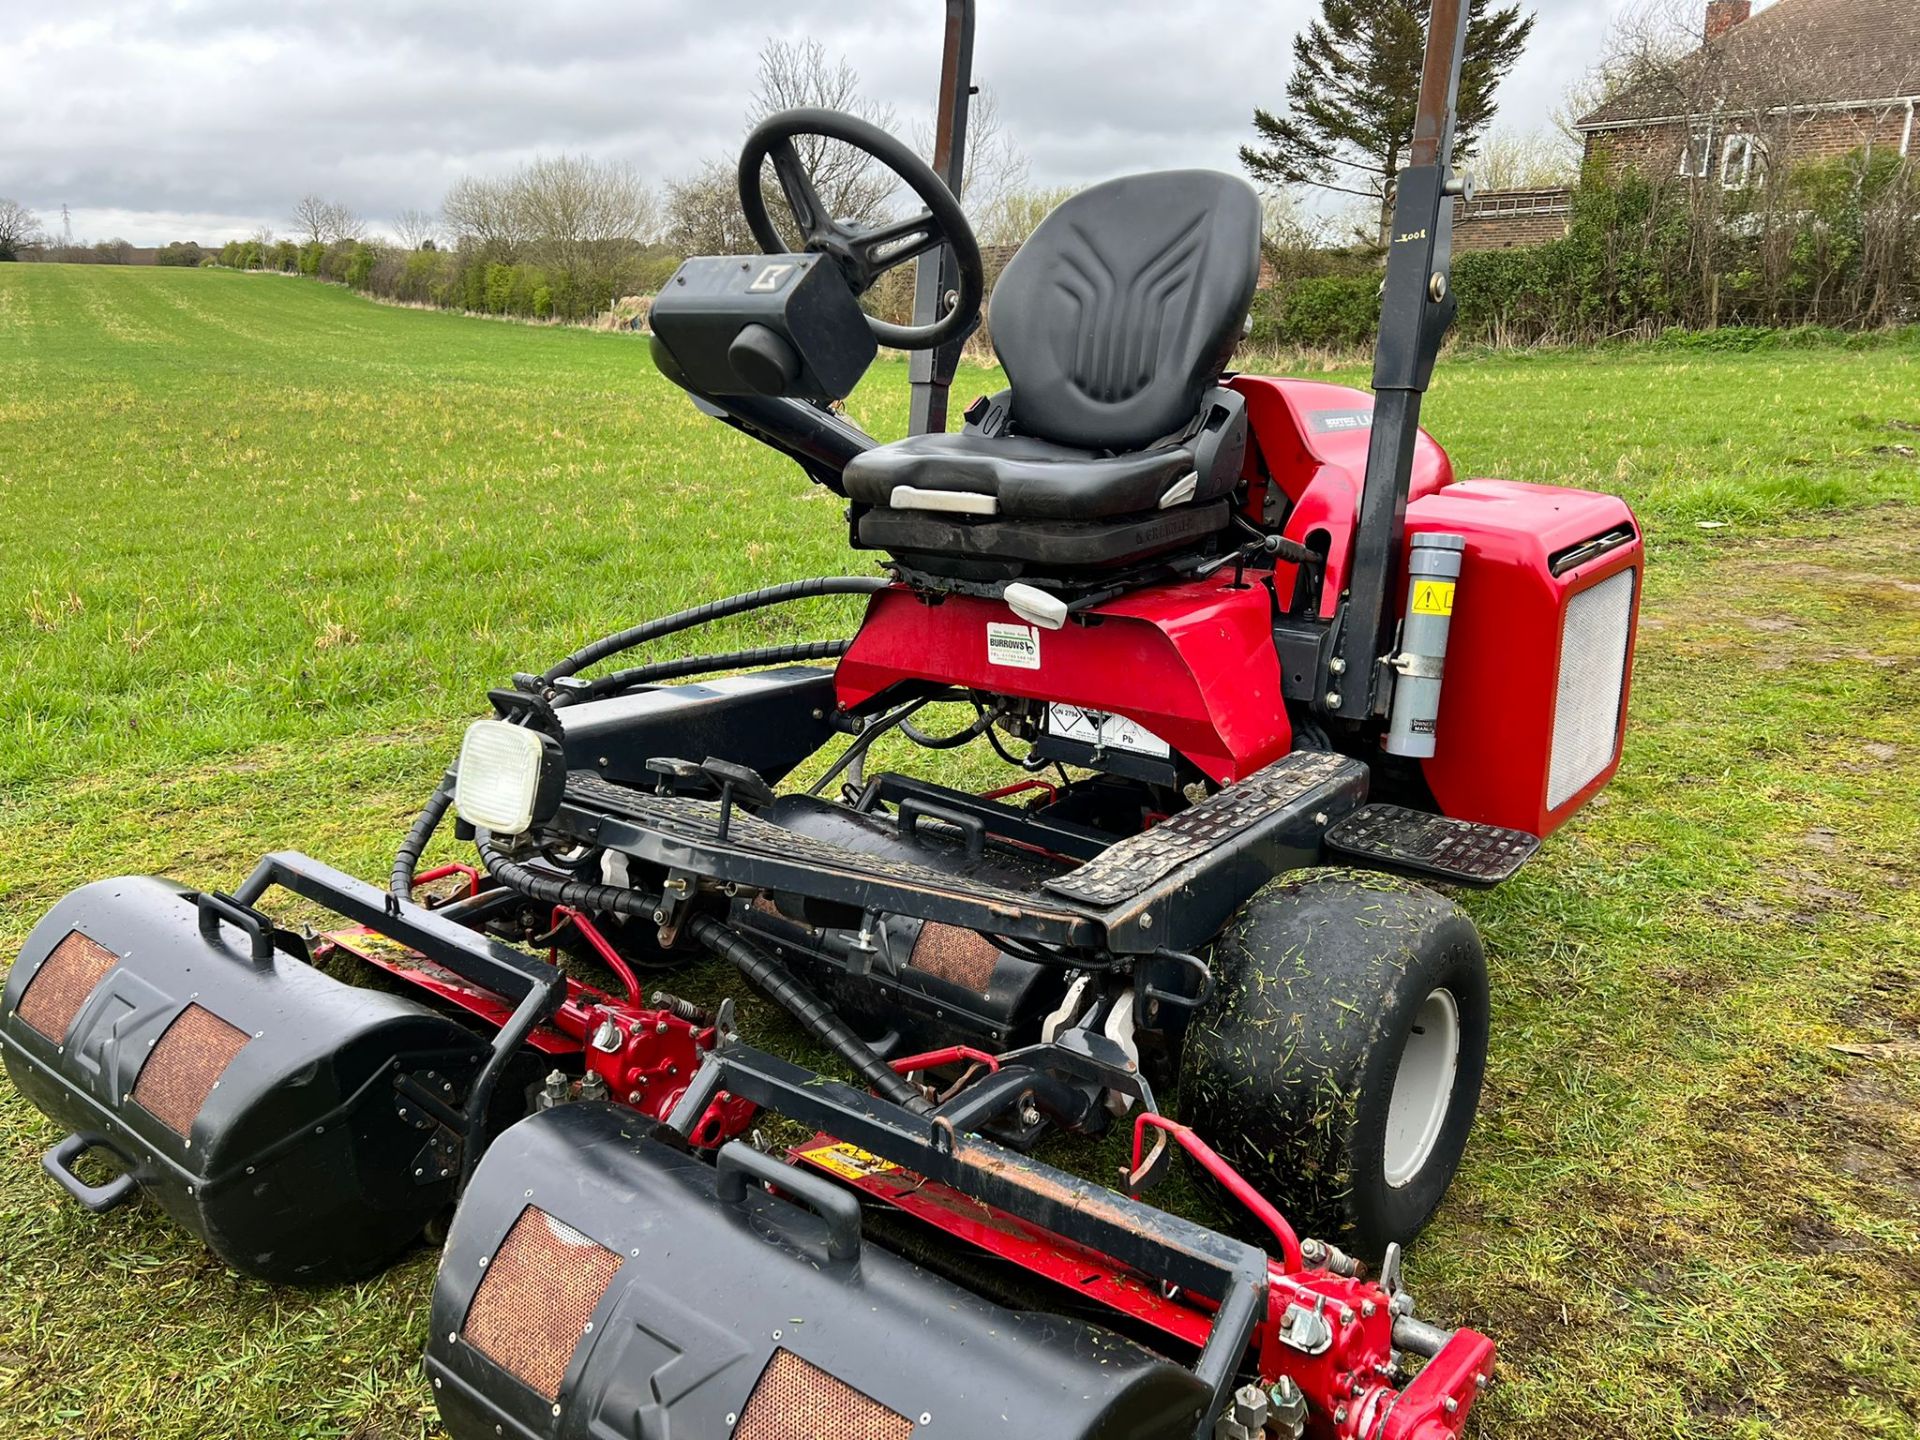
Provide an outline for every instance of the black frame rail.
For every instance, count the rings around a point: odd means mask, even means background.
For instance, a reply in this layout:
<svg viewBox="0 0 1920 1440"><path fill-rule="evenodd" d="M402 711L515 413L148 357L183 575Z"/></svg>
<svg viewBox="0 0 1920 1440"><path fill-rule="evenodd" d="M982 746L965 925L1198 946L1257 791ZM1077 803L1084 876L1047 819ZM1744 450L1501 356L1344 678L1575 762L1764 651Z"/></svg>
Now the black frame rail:
<svg viewBox="0 0 1920 1440"><path fill-rule="evenodd" d="M1393 673L1385 661L1394 640L1395 592L1422 401L1457 304L1450 284L1454 198L1462 192L1451 169L1458 87L1470 14L1469 0L1434 0L1408 167L1398 175L1373 381L1376 398L1359 519L1353 537L1350 592L1339 629L1322 663L1317 709L1353 722L1386 712L1391 700Z"/></svg>

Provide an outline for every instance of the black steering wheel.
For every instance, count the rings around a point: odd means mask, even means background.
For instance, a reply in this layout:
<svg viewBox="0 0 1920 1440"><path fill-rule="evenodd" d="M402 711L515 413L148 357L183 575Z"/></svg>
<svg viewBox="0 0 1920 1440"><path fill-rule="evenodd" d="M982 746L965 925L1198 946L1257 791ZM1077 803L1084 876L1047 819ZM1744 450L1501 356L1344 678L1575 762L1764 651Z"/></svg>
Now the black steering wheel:
<svg viewBox="0 0 1920 1440"><path fill-rule="evenodd" d="M878 342L902 350L926 350L963 337L971 330L985 294L984 269L978 243L959 203L928 164L903 143L870 123L842 112L812 107L784 110L766 118L748 136L738 168L740 198L747 225L767 254L788 253L788 247L770 219L761 184L762 165L769 157L807 252L826 254L838 263L856 294L865 294L884 273L944 244L956 256L959 279L952 305L940 319L927 325L898 325L869 316L869 324ZM797 136L815 136L843 142L881 162L927 207L908 219L871 228L847 224L829 216L792 142Z"/></svg>

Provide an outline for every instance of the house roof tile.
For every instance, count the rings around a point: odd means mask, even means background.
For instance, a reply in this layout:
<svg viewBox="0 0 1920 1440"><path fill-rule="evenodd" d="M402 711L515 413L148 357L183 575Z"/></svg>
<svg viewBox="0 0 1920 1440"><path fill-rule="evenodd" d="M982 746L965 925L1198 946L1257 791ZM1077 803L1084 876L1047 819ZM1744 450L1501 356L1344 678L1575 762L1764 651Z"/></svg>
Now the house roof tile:
<svg viewBox="0 0 1920 1440"><path fill-rule="evenodd" d="M1634 85L1580 121L1580 129L1597 128L1672 117L1687 110L1736 109L1759 100L1740 93L1743 78L1765 75L1792 77L1784 103L1796 106L1842 104L1920 95L1920 0L1781 0L1689 55L1671 75ZM1704 90L1713 95L1713 104L1688 103L1680 98Z"/></svg>

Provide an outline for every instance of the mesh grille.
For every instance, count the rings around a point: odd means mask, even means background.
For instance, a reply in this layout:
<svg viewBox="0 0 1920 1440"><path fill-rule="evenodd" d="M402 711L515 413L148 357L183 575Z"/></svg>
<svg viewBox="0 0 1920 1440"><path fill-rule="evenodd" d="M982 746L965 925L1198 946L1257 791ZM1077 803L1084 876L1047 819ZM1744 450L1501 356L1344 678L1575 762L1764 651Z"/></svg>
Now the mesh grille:
<svg viewBox="0 0 1920 1440"><path fill-rule="evenodd" d="M1557 809L1603 771L1614 758L1637 573L1630 568L1570 598L1564 618L1546 808Z"/></svg>
<svg viewBox="0 0 1920 1440"><path fill-rule="evenodd" d="M118 962L117 956L77 930L71 932L58 943L29 982L16 1011L23 1021L54 1043L63 1043L74 1019L87 998Z"/></svg>
<svg viewBox="0 0 1920 1440"><path fill-rule="evenodd" d="M133 1092L134 1102L179 1135L186 1136L217 1080L248 1040L247 1034L196 1004L188 1006L168 1027L142 1067Z"/></svg>
<svg viewBox="0 0 1920 1440"><path fill-rule="evenodd" d="M789 1351L778 1348L761 1375L733 1433L734 1440L909 1440L915 1423Z"/></svg>
<svg viewBox="0 0 1920 1440"><path fill-rule="evenodd" d="M911 967L981 994L989 988L999 956L997 947L977 932L937 922L926 922L915 944L910 959Z"/></svg>
<svg viewBox="0 0 1920 1440"><path fill-rule="evenodd" d="M472 1300L461 1332L464 1339L488 1359L550 1401L557 1399L568 1365L594 1311L621 1265L619 1256L535 1206L525 1207L487 1268Z"/></svg>

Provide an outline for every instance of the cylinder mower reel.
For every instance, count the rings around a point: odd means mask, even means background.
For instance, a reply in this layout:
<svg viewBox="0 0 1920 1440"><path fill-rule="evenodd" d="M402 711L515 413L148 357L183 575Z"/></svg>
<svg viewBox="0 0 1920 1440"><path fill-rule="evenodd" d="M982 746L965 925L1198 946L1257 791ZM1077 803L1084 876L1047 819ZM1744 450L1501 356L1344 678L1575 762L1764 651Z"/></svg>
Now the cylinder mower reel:
<svg viewBox="0 0 1920 1440"><path fill-rule="evenodd" d="M1135 1440L1454 1440L1496 1370L1492 1339L1415 1315L1401 1256L1442 1204L1468 1145L1492 1038L1486 954L1453 890L1502 883L1611 778L1620 761L1645 546L1631 511L1610 495L1457 476L1419 414L1450 312L1451 126L1469 6L1436 0L1409 164L1400 175L1373 391L1230 372L1259 274L1259 197L1240 179L1194 170L1122 177L1064 200L1005 266L990 328L1009 384L942 430L959 344L983 319L985 269L960 202L973 6L951 0L937 165L859 118L803 109L763 119L742 154L740 204L764 256L690 257L654 304L654 355L704 412L770 446L831 492L876 573L786 581L638 623L493 691L377 888L297 853L268 855L230 895L149 877L102 881L66 896L31 934L0 996L0 1052L19 1089L59 1127L45 1167L80 1206L103 1213L146 1193L236 1269L280 1283L362 1278L444 1232L426 1365L454 1440L925 1440L1017 1434ZM903 182L904 217L864 227L830 217L804 159L822 143L852 144ZM913 349L913 435L882 445L837 411L882 344ZM802 607L831 596L865 606L855 635L702 645L714 622L806 636ZM1132 1144L1124 1172L1093 1180L1034 1158L1056 1137ZM1149 1203L1174 1168L1196 1172L1232 1218L1214 1230ZM913 324L883 322L859 304L888 269L917 265ZM318 935L278 924L282 890L335 917ZM876 763L924 750L926 774Z"/></svg>

